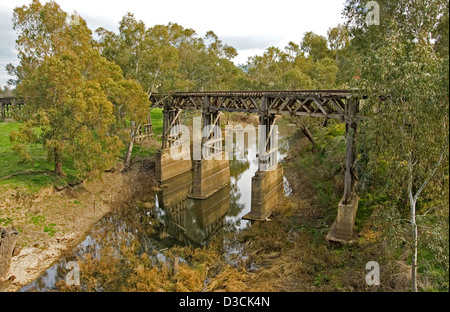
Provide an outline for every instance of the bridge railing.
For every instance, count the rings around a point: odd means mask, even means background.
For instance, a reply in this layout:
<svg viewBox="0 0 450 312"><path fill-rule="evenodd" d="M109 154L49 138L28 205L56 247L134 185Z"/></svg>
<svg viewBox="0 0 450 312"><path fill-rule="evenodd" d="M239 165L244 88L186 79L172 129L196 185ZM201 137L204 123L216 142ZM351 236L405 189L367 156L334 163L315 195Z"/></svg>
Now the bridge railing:
<svg viewBox="0 0 450 312"><path fill-rule="evenodd" d="M15 97L0 97L0 120L2 121L6 119L12 118L16 118L21 115L24 102L20 100Z"/></svg>

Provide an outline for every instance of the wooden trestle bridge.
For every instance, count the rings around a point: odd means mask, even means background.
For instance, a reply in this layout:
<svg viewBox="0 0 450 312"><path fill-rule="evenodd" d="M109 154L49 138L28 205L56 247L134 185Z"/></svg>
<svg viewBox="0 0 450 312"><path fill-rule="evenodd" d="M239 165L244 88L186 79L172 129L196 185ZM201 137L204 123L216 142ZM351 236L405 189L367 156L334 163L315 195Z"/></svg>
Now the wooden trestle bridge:
<svg viewBox="0 0 450 312"><path fill-rule="evenodd" d="M178 141L180 133L171 130L181 123L180 110L202 110L202 127L211 126L220 129L220 112L241 112L259 114L260 125L265 126L265 133L259 133L259 139L265 141L265 153L269 156L265 159L259 159L259 169L252 181L252 211L253 209L253 196L255 191L255 205L266 202L265 193L270 193L274 183L280 184L280 173L274 173L272 177L266 177L258 171L275 172L280 168L276 158L278 148L274 145L276 133L273 129L278 115L316 117L320 118L335 118L346 124L346 149L344 194L338 208L338 217L329 235L329 239L342 240L349 240L352 236L355 215L358 203L358 198L354 190L356 176L354 168L355 164L355 146L354 141L356 129L356 121L359 110L359 99L357 93L349 90L300 90L296 91L229 91L207 92L178 92L167 95L159 94L152 94L148 97L153 106L163 108L163 125L162 148L156 159L157 178L162 181L192 169L192 161L184 162L170 160L166 151ZM194 167L194 175L196 171L200 172L198 176L199 180L219 181L229 179L229 170L227 177L225 164L217 162L204 168L202 164ZM209 136L202 139L202 146L210 147L212 153L222 152L222 140L221 131L212 131ZM13 98L1 98L1 115L3 119L11 116L15 105L18 109L23 103ZM203 198L211 195L212 189L202 190L203 185L196 191L194 176L194 191L199 194L198 198ZM256 219L264 219L267 214L264 208ZM214 172L211 167L221 168ZM261 194L256 194L258 187Z"/></svg>
<svg viewBox="0 0 450 312"><path fill-rule="evenodd" d="M0 97L0 121L5 119L8 118L14 118L15 113L20 113L21 110L24 103L22 100L16 98L16 97L9 96L7 97Z"/></svg>
<svg viewBox="0 0 450 312"><path fill-rule="evenodd" d="M349 240L352 236L354 221L358 202L358 198L354 190L356 176L354 168L355 164L355 144L356 118L359 111L359 99L355 91L343 90L301 90L297 91L231 91L209 92L179 92L168 95L154 94L149 97L154 106L162 107L164 119L163 126L162 151L166 150L179 139L177 131L170 131L181 123L180 113L182 109L201 110L203 127L217 125L220 130L220 112L241 112L259 114L260 125L265 125L265 133L259 135L259 139L265 141L265 153L269 155L268 159L264 160L259 159L259 169L252 181L252 212L256 206L264 206L264 202L271 202L266 197L266 193L270 193L276 184L280 184L280 174L273 174L274 177L265 177L258 171L276 171L279 166L276 158L277 148L273 144L275 134L273 130L277 115L317 117L322 118L334 118L346 123L346 150L344 194L338 208L338 216L328 236L332 240ZM202 144L213 148L212 151L221 152L222 142L221 133L210 133L211 137L203 138ZM267 214L267 207L255 209L252 219L264 219ZM164 156L157 160L161 162L160 171L164 171ZM211 174L216 182L221 179L218 172ZM183 171L183 167L171 162L166 167L177 167ZM200 171L200 165L195 167L194 171ZM162 172L159 180L164 180Z"/></svg>

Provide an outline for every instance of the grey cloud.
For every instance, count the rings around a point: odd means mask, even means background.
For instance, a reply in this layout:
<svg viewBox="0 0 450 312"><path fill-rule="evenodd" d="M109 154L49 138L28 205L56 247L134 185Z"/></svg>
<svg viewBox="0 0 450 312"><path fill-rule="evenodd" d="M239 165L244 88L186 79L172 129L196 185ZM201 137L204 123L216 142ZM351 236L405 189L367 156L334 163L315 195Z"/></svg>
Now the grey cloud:
<svg viewBox="0 0 450 312"><path fill-rule="evenodd" d="M265 49L270 46L275 46L284 38L280 36L273 36L251 35L238 35L236 36L220 36L220 39L225 43L241 51L246 50L254 50Z"/></svg>
<svg viewBox="0 0 450 312"><path fill-rule="evenodd" d="M119 20L114 20L114 19L99 15L93 15L87 12L81 11L78 12L82 18L86 20L87 24L87 26L91 29L94 34L95 30L101 27L111 31L118 32L119 24ZM73 12L67 12L71 14Z"/></svg>
<svg viewBox="0 0 450 312"><path fill-rule="evenodd" d="M5 67L9 63L18 64L17 56L17 52L15 49L16 32L13 30L12 15L12 10L7 10L3 7L0 7L0 85L4 86L9 79L13 78L7 74Z"/></svg>

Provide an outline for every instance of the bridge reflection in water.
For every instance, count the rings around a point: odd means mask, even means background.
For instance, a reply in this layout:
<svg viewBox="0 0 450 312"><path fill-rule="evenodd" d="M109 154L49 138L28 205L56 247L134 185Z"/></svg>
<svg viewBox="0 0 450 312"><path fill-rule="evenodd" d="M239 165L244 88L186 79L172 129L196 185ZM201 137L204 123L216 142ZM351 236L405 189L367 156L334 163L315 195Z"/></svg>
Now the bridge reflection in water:
<svg viewBox="0 0 450 312"><path fill-rule="evenodd" d="M252 182L258 170L259 159L236 159L241 152L247 155L256 153L256 146L244 144L244 146L233 149L233 159L227 162L229 169L228 183L206 198L198 199L193 195L195 186L199 181L195 180L195 170L191 170L161 182L160 190L156 195L154 212L157 219L164 224L165 230L172 238L183 244L190 244L198 246L207 245L215 238L220 238L225 231L231 232L245 228L252 222L244 218L252 211L254 198ZM282 175L279 183L264 195L265 200L272 201L274 206L282 197L291 195L291 190L287 181ZM277 152L279 161L284 158L288 149L288 141L284 138L296 131L294 127L281 126L279 130L280 148Z"/></svg>
<svg viewBox="0 0 450 312"><path fill-rule="evenodd" d="M165 225L167 233L173 238L185 244L192 244L197 246L208 245L211 240L223 233L225 225L225 218L230 207L230 185L229 183L206 199L193 199L188 197L192 194L193 182L193 172L189 171L165 181L161 185L162 190L157 194L156 207L156 218Z"/></svg>

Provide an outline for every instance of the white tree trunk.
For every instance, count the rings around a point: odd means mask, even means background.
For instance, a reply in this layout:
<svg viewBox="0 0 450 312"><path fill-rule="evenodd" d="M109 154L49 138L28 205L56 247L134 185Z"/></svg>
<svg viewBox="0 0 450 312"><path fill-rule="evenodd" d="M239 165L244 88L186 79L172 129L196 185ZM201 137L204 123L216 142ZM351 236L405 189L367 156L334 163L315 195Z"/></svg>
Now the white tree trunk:
<svg viewBox="0 0 450 312"><path fill-rule="evenodd" d="M410 204L411 212L411 222L413 234L413 252L411 272L412 284L412 292L417 292L417 266L418 244L418 229L416 221L416 204L419 197L421 193L431 179L434 175L442 160L448 146L448 140L447 138L443 149L438 159L433 168L415 194L413 194L413 170L414 164L410 153L408 164L408 195Z"/></svg>
<svg viewBox="0 0 450 312"><path fill-rule="evenodd" d="M133 121L131 121L131 127L130 140L125 160L125 166L127 167L130 165L131 161L131 156L134 144L134 138L136 134L135 122Z"/></svg>
<svg viewBox="0 0 450 312"><path fill-rule="evenodd" d="M413 233L413 253L411 269L411 282L412 292L417 292L417 265L418 243L418 230L416 222L416 202L414 201L411 205L411 221Z"/></svg>

